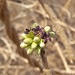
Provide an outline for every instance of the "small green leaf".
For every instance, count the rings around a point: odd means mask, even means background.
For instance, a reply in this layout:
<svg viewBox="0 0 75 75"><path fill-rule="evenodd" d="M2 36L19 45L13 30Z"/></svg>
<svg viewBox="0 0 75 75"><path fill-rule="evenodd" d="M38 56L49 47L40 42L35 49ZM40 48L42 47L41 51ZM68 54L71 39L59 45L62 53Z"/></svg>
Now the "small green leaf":
<svg viewBox="0 0 75 75"><path fill-rule="evenodd" d="M34 38L34 33L35 32L31 31L27 34L27 37L32 38Z"/></svg>
<svg viewBox="0 0 75 75"><path fill-rule="evenodd" d="M27 44L31 44L33 42L32 38L27 38L23 41Z"/></svg>

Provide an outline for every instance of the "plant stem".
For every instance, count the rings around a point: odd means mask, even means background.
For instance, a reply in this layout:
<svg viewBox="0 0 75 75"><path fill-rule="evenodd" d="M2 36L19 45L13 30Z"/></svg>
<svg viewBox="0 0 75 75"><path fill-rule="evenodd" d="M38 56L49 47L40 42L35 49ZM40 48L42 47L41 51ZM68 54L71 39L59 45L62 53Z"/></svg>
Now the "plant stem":
<svg viewBox="0 0 75 75"><path fill-rule="evenodd" d="M42 49L40 54L42 59L42 62L45 68L45 69L49 69L47 59L45 54L45 50L43 49Z"/></svg>
<svg viewBox="0 0 75 75"><path fill-rule="evenodd" d="M43 70L45 74L46 75L52 75L52 74L48 65L47 59L45 54L45 50L43 49L42 49L40 54L42 61L42 62L44 66L45 70Z"/></svg>

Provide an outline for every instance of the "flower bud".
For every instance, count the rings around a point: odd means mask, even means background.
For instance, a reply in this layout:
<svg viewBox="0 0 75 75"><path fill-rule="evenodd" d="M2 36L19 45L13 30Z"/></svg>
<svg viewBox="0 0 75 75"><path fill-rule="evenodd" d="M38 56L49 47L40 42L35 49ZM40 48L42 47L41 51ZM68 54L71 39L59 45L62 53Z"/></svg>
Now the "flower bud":
<svg viewBox="0 0 75 75"><path fill-rule="evenodd" d="M40 43L40 38L38 37L34 37L34 42L38 43L39 41Z"/></svg>
<svg viewBox="0 0 75 75"><path fill-rule="evenodd" d="M27 44L31 44L33 40L31 38L27 38L23 41Z"/></svg>
<svg viewBox="0 0 75 75"><path fill-rule="evenodd" d="M27 54L31 54L33 50L34 49L29 48L27 51Z"/></svg>
<svg viewBox="0 0 75 75"><path fill-rule="evenodd" d="M51 28L48 26L47 26L43 29L47 32L49 32Z"/></svg>
<svg viewBox="0 0 75 75"><path fill-rule="evenodd" d="M25 39L26 38L27 38L26 34L24 32L23 34L22 32L21 37Z"/></svg>
<svg viewBox="0 0 75 75"><path fill-rule="evenodd" d="M55 33L54 32L50 32L50 37L54 37Z"/></svg>
<svg viewBox="0 0 75 75"><path fill-rule="evenodd" d="M33 42L31 45L32 50L33 49L37 48L37 43Z"/></svg>
<svg viewBox="0 0 75 75"><path fill-rule="evenodd" d="M37 22L36 24L35 22L32 27L32 28L36 28L36 26L38 26Z"/></svg>
<svg viewBox="0 0 75 75"><path fill-rule="evenodd" d="M41 48L39 46L37 49L37 54L40 54L41 50Z"/></svg>
<svg viewBox="0 0 75 75"><path fill-rule="evenodd" d="M44 42L40 42L40 45L38 45L42 48L45 46Z"/></svg>
<svg viewBox="0 0 75 75"><path fill-rule="evenodd" d="M23 48L27 47L27 43L26 45L24 42L20 44L20 47Z"/></svg>

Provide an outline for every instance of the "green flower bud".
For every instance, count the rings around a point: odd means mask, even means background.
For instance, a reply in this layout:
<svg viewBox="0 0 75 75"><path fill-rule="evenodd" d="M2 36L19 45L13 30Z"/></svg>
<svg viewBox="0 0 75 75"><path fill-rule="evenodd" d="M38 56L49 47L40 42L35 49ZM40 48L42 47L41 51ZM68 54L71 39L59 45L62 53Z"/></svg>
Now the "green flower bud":
<svg viewBox="0 0 75 75"><path fill-rule="evenodd" d="M30 38L27 38L23 41L27 44L30 44L34 41Z"/></svg>
<svg viewBox="0 0 75 75"><path fill-rule="evenodd" d="M26 34L24 32L23 34L22 32L21 37L25 39L26 38L27 38Z"/></svg>
<svg viewBox="0 0 75 75"><path fill-rule="evenodd" d="M23 48L27 47L28 45L23 42L23 43L20 44L20 47Z"/></svg>
<svg viewBox="0 0 75 75"><path fill-rule="evenodd" d="M43 29L47 32L49 32L51 28L48 26L47 26Z"/></svg>
<svg viewBox="0 0 75 75"><path fill-rule="evenodd" d="M33 42L31 45L32 50L33 49L37 48L37 43Z"/></svg>
<svg viewBox="0 0 75 75"><path fill-rule="evenodd" d="M40 42L39 46L42 48L46 47L45 46L44 42Z"/></svg>
<svg viewBox="0 0 75 75"><path fill-rule="evenodd" d="M41 50L41 48L39 46L37 49L37 54L40 54Z"/></svg>
<svg viewBox="0 0 75 75"><path fill-rule="evenodd" d="M36 24L35 22L32 26L32 28L36 28L36 26L38 26L37 22Z"/></svg>
<svg viewBox="0 0 75 75"><path fill-rule="evenodd" d="M54 37L55 36L55 32L50 32L50 37Z"/></svg>
<svg viewBox="0 0 75 75"><path fill-rule="evenodd" d="M39 41L40 43L40 38L38 37L34 37L34 42L38 43Z"/></svg>
<svg viewBox="0 0 75 75"><path fill-rule="evenodd" d="M33 51L34 50L30 48L27 50L27 54L31 54Z"/></svg>

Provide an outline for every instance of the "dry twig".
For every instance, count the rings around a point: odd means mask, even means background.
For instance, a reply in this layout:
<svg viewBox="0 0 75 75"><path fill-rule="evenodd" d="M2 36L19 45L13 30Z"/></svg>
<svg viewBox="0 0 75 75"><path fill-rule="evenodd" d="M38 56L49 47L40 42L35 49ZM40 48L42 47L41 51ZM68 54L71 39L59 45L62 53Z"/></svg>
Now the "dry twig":
<svg viewBox="0 0 75 75"><path fill-rule="evenodd" d="M65 69L69 72L70 72L70 69L64 56L58 43L56 42L55 41L55 45L60 56L64 65Z"/></svg>

